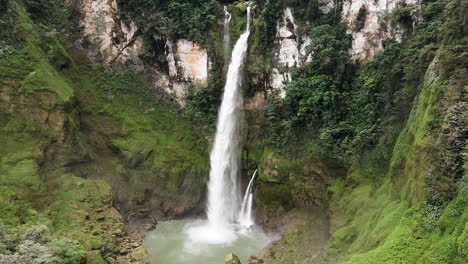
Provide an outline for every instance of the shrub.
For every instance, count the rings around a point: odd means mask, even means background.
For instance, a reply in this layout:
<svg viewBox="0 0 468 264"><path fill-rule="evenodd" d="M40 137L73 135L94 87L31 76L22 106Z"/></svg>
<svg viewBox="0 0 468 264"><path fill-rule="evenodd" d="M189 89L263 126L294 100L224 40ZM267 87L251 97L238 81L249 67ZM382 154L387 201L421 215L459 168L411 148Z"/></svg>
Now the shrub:
<svg viewBox="0 0 468 264"><path fill-rule="evenodd" d="M36 264L82 264L85 258L85 253L81 245L76 241L64 238L58 239L51 239L49 235L49 229L44 225L34 226L28 229L17 246L11 241L7 241L6 237L7 235L2 224L0 222L0 263L7 264L25 263Z"/></svg>
<svg viewBox="0 0 468 264"><path fill-rule="evenodd" d="M188 115L196 120L205 122L209 124L214 125L216 120L217 110L217 102L216 97L212 95L210 91L206 89L202 89L198 91L193 95L188 97L188 100L186 108Z"/></svg>
<svg viewBox="0 0 468 264"><path fill-rule="evenodd" d="M3 12L7 10L8 9L9 1L10 0L0 0L0 12Z"/></svg>
<svg viewBox="0 0 468 264"><path fill-rule="evenodd" d="M413 18L412 13L414 9L414 5L409 5L397 9L391 14L390 19L390 24L394 26L398 24L402 25L403 27L407 29L411 29L413 24Z"/></svg>
<svg viewBox="0 0 468 264"><path fill-rule="evenodd" d="M354 26L354 29L357 33L358 32L365 26L365 23L367 16L368 13L367 8L365 5L362 5L358 12Z"/></svg>
<svg viewBox="0 0 468 264"><path fill-rule="evenodd" d="M63 238L61 239L53 240L49 245L54 251L56 256L58 257L56 264L78 264L82 263L86 256L84 251L80 243L74 240Z"/></svg>

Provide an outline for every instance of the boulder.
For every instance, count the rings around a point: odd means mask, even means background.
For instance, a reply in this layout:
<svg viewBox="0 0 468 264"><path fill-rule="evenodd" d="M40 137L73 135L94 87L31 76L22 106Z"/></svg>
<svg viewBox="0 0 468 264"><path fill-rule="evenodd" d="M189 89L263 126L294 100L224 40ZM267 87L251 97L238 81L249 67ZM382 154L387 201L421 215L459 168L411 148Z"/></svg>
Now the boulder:
<svg viewBox="0 0 468 264"><path fill-rule="evenodd" d="M228 264L241 264L240 259L235 254L231 253L229 254L225 257L225 263Z"/></svg>

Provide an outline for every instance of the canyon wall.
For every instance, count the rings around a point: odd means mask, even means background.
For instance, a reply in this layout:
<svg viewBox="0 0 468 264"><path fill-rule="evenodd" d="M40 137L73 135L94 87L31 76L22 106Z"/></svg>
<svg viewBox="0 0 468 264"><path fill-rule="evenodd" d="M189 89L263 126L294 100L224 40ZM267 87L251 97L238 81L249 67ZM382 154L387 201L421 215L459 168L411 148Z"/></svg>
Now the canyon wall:
<svg viewBox="0 0 468 264"><path fill-rule="evenodd" d="M83 30L83 37L80 44L93 62L101 62L108 65L122 65L139 70L147 69L152 73L154 88L163 90L169 95L173 96L180 105L185 105L186 97L194 85L206 86L208 82L208 76L210 65L207 51L195 42L184 39L171 39L159 34L154 35L154 39L165 44L163 48L164 59L163 63L166 67L145 64L140 57L143 51L143 38L137 26L132 21L125 21L119 16L116 0L82 0L80 8L82 15L79 22Z"/></svg>
<svg viewBox="0 0 468 264"><path fill-rule="evenodd" d="M155 35L154 38L163 43L164 63L168 66L163 68L143 63L139 56L143 51L143 39L134 22L122 20L115 0L105 1L82 0L81 7L82 16L79 23L83 29L83 38L81 44L93 61L108 64L121 64L139 69L148 68L152 71L154 86L172 96L181 106L185 105L187 96L193 91L192 87L196 85L207 86L211 65L208 52L200 44L184 39L168 39L162 35ZM389 18L390 14L398 8L412 6L417 13L421 6L420 0L387 0L383 1L361 0L343 1L342 12L342 18L349 28L348 33L352 34L352 46L349 52L353 59L364 61L370 60L373 56L383 49L383 41L391 38L401 41L403 29L390 23ZM276 38L272 44L272 66L266 89L281 97L285 97L285 88L291 79L291 70L310 61L310 55L306 55L306 48L313 38L304 29L308 26L297 22L294 16L294 8L286 7L282 9L280 18L277 22ZM334 1L320 1L320 10L324 13L330 12L334 6Z"/></svg>

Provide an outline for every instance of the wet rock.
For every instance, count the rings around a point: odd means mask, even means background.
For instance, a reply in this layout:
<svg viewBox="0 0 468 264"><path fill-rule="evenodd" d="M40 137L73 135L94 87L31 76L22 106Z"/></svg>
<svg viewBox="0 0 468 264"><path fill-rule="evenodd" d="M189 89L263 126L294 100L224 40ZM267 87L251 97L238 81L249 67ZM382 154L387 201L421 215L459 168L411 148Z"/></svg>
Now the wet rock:
<svg viewBox="0 0 468 264"><path fill-rule="evenodd" d="M143 260L147 258L148 256L146 249L144 247L140 246L132 251L131 255L132 259L137 260L135 261L142 260Z"/></svg>
<svg viewBox="0 0 468 264"><path fill-rule="evenodd" d="M235 254L231 253L229 254L225 257L225 263L228 264L241 264L240 259Z"/></svg>
<svg viewBox="0 0 468 264"><path fill-rule="evenodd" d="M108 257L105 259L107 263L111 264L115 264L116 262L116 260L115 259L111 257Z"/></svg>

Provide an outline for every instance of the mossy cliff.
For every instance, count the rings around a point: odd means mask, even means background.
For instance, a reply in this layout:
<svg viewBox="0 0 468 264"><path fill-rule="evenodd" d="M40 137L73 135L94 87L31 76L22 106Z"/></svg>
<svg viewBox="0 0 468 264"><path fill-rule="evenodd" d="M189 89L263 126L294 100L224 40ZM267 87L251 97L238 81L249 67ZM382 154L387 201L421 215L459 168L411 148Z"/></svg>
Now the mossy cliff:
<svg viewBox="0 0 468 264"><path fill-rule="evenodd" d="M243 184L258 167L258 177L255 183L257 222L283 236L251 259L252 263L467 263L467 217L466 161L467 115L466 0L426 1L422 4L401 0L388 13L375 3L363 1L334 1L258 0L254 10L244 86L245 108L243 163ZM0 263L142 263L147 253L140 245L142 234L160 220L199 214L202 210L209 167L209 147L224 82L222 28L224 3L233 16L231 23L231 47L245 28L246 3L242 1L140 0L98 2L107 10L100 29L109 48L100 55L128 52L131 61L105 60L90 56L101 49L79 27L85 1L89 10L96 1L20 0L0 0L0 198ZM164 74L168 72L167 39L184 39L206 51L209 71L206 84L188 84L185 109L178 106L156 83L165 83ZM271 85L276 70L281 76L278 88ZM357 3L356 21L348 21ZM128 27L135 30L127 40ZM364 38L366 45L357 46Z"/></svg>
<svg viewBox="0 0 468 264"><path fill-rule="evenodd" d="M467 210L467 190L463 178L464 173L455 172L455 166L462 165L449 157L461 156L464 148L453 151L452 144L463 144L463 140L458 133L464 130L460 126L466 123L466 102L462 102L465 88L458 83L463 78L463 71L453 74L443 72L437 56L427 71L422 91L417 97L405 127L400 134L391 152L388 169L382 178L369 177L365 167L354 166L348 175L345 182L337 181L329 188L333 195L330 202L331 219L345 218L347 223L336 231L324 251L323 258L326 263L346 262L355 263L464 263L467 259L466 228Z"/></svg>
<svg viewBox="0 0 468 264"><path fill-rule="evenodd" d="M259 255L252 257L250 263L463 263L468 261L467 241L466 136L467 113L466 90L466 53L462 51L466 44L466 31L459 27L463 15L454 7L461 2L455 1L447 3L430 3L422 11L426 21L410 29L400 44L386 42L386 49L367 62L359 65L346 64L346 55L337 60L333 69L327 68L327 61L303 66L287 88L285 99L267 98L265 106L256 108L247 115L249 124L245 158L250 168L257 166L260 170L256 189L259 220L283 232L282 239L273 243ZM321 30L329 26L319 19L324 25L311 28L317 38L311 42L317 56L324 56L330 60L339 58L342 47L349 48L344 41L335 47L315 45L334 34L332 29L326 33ZM327 83L325 75L343 79L341 84L328 83L327 90L321 93L321 85ZM349 72L337 72L338 67L357 67ZM402 11L398 9L389 17L401 22L397 17ZM401 61L395 60L399 54L405 54ZM325 211L326 217L318 221Z"/></svg>
<svg viewBox="0 0 468 264"><path fill-rule="evenodd" d="M142 260L145 254L132 254L143 250L139 247L139 230L124 227L125 223L134 223L137 228L152 228L157 220L196 211L203 198L205 181L209 166L204 128L195 130L193 125L181 116L177 107L155 96L150 84L141 74L91 65L83 54L70 46L61 38L53 17L42 16L39 11L60 11L66 16L72 14L67 6L46 10L35 10L29 1L8 1L7 9L0 12L0 20L3 26L0 50L0 205L2 227L0 245L0 258L8 263L18 263L13 254L21 254L23 244L27 247L32 240L27 238L28 228L40 225L46 225L52 242L37 242L38 247L50 248L51 257L48 263L128 263ZM52 245L56 239L66 238L58 248Z"/></svg>

